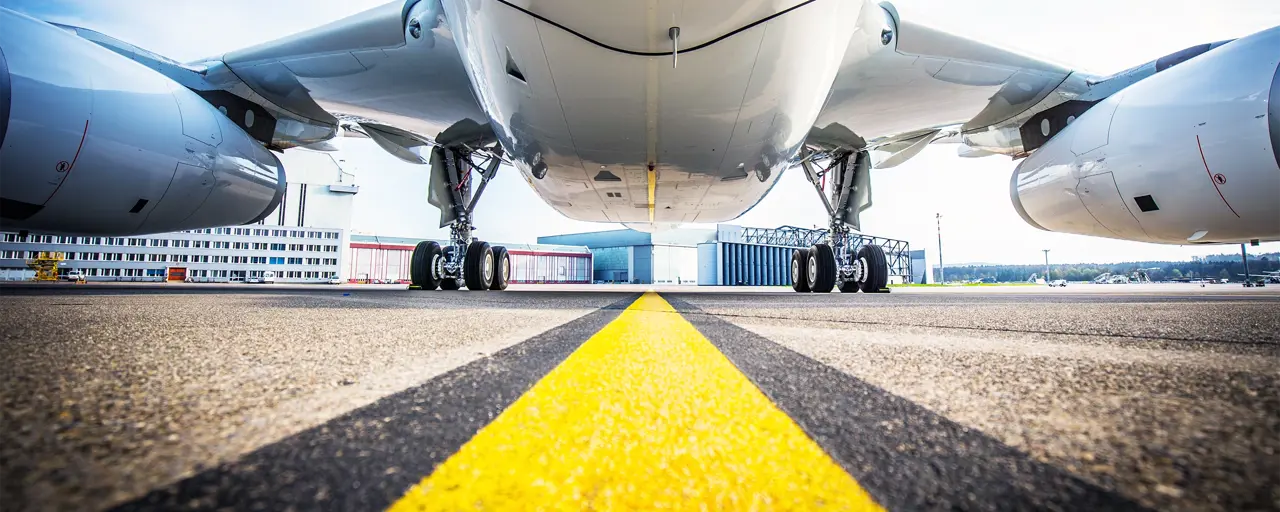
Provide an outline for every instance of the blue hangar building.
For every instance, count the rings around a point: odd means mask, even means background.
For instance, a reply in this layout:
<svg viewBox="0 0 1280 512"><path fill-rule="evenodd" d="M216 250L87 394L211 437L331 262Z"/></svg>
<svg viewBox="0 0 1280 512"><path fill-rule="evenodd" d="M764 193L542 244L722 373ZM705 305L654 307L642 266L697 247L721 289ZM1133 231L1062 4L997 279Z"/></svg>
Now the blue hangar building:
<svg viewBox="0 0 1280 512"><path fill-rule="evenodd" d="M663 230L651 233L625 229L538 237L538 243L588 247L593 255L592 280L597 283L731 285L762 286L790 286L790 258L794 249L808 247L825 239L826 229L809 229L790 226L768 229L719 224L712 228L688 228ZM911 251L907 241L855 234L855 245L876 244L884 248L889 265L890 283L924 282L926 274L924 251Z"/></svg>

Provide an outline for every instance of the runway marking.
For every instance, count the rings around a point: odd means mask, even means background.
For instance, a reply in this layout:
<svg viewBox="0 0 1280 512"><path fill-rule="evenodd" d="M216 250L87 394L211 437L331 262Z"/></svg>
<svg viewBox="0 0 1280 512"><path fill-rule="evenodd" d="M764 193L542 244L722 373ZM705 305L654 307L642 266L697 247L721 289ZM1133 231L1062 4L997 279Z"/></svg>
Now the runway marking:
<svg viewBox="0 0 1280 512"><path fill-rule="evenodd" d="M548 374L392 506L391 510L480 509L660 509L802 509L881 510L868 493L680 314L655 292L643 295Z"/></svg>
<svg viewBox="0 0 1280 512"><path fill-rule="evenodd" d="M205 470L112 509L118 511L187 510L373 510L386 508L461 448L478 432L595 334L615 319L639 294L628 294L627 298L436 377L257 450L230 463Z"/></svg>
<svg viewBox="0 0 1280 512"><path fill-rule="evenodd" d="M917 404L765 338L674 297L670 303L732 363L797 424L866 489L877 503L890 510L1147 510L1126 497L1091 484L1058 467L1037 460L976 429L967 428Z"/></svg>

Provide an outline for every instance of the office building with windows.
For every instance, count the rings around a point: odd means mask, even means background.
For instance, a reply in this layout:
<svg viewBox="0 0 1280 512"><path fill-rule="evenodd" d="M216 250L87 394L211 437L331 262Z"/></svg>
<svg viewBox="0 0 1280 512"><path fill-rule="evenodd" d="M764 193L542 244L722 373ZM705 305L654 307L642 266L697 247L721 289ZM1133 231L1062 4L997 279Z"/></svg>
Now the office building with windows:
<svg viewBox="0 0 1280 512"><path fill-rule="evenodd" d="M38 252L61 252L64 259L58 270L61 274L78 269L91 281L163 281L173 268L181 269L187 280L198 282L234 282L261 278L270 270L277 282L325 281L338 276L342 236L341 230L313 228L282 229L255 225L205 229L135 237L29 235L24 238L17 233L4 233L0 241L0 279L26 279L30 277L24 261L35 258Z"/></svg>

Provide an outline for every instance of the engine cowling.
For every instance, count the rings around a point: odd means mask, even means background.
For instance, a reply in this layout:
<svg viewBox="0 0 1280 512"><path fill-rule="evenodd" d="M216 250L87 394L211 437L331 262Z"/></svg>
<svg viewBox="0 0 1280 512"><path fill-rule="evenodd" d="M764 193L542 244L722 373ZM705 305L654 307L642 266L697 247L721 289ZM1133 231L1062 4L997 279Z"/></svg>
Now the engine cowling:
<svg viewBox="0 0 1280 512"><path fill-rule="evenodd" d="M127 58L46 23L0 8L0 74L0 104L9 103L8 115L0 123L0 229L57 233L119 235L152 233L257 222L277 208L285 188L285 172L278 158L199 96L162 75Z"/></svg>
<svg viewBox="0 0 1280 512"><path fill-rule="evenodd" d="M1231 42L1138 82L1095 105L1017 166L1010 181L1013 206L1029 224L1050 231L1175 244L1280 239L1280 27Z"/></svg>

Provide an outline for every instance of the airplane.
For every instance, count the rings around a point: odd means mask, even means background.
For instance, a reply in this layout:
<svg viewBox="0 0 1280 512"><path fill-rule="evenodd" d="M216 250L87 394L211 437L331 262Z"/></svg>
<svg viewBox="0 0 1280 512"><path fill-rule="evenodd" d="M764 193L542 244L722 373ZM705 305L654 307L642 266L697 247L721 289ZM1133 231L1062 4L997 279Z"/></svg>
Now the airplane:
<svg viewBox="0 0 1280 512"><path fill-rule="evenodd" d="M1236 275L1243 277L1243 285L1247 287L1260 286L1264 286L1269 283L1274 284L1280 284L1280 271L1264 271L1260 274L1248 273L1239 273Z"/></svg>
<svg viewBox="0 0 1280 512"><path fill-rule="evenodd" d="M509 162L543 200L567 217L653 230L682 223L731 221L754 206L789 168L800 167L828 213L829 237L791 256L792 287L799 292L884 292L888 271L882 248L850 242L872 200L870 170L897 167L931 143L959 143L961 157L1000 155L1021 159L1010 179L1011 206L1025 221L1039 229L1159 243L1233 243L1280 238L1280 26L1234 40L1201 44L1111 75L1095 76L905 20L891 3L866 0L723 0L595 3L531 0L405 0L387 4L292 36L195 62L180 63L90 29L51 24L0 7L0 213L5 229L78 234L140 234L259 222L280 205L286 172L274 152L323 145L342 131L369 137L395 157L430 168L429 202L440 208L440 225L451 229L449 244L419 243L410 261L414 289L504 289L511 269L506 252L474 237L473 213L500 164Z"/></svg>

